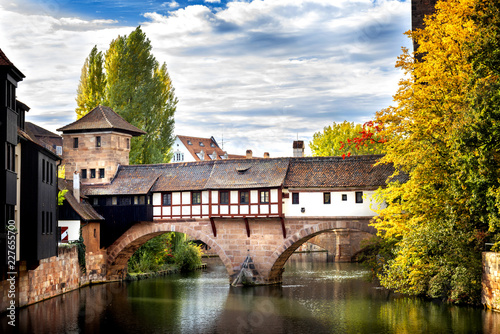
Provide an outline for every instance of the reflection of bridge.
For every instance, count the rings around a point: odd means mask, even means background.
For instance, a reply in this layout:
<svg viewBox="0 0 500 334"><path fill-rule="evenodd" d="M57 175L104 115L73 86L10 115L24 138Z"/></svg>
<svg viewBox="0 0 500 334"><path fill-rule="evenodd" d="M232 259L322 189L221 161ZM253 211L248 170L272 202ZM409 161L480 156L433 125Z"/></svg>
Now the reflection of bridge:
<svg viewBox="0 0 500 334"><path fill-rule="evenodd" d="M285 219L267 218L218 220L202 219L168 220L138 223L134 225L112 244L108 249L108 276L112 279L123 278L126 273L127 262L130 257L140 246L153 237L169 231L182 232L194 239L203 241L217 253L224 264L231 279L239 272L242 263L247 255L252 256L257 274L256 283L261 284L271 284L281 282L282 269L286 261L297 248L305 242L314 237L325 232L355 230L371 233L375 232L374 228L368 225L370 217L307 218L286 218ZM338 244L348 245L348 233L338 233ZM217 231L217 237L213 234L213 223ZM342 254L347 260L353 254ZM285 225L285 237L282 229Z"/></svg>

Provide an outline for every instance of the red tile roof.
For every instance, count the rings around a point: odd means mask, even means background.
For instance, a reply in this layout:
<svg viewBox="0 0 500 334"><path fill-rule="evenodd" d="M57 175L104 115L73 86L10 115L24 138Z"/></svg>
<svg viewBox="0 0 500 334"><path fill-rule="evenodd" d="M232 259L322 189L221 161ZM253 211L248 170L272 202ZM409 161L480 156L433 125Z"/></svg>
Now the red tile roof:
<svg viewBox="0 0 500 334"><path fill-rule="evenodd" d="M1 49L0 50L0 66L14 66L13 64L7 57Z"/></svg>
<svg viewBox="0 0 500 334"><path fill-rule="evenodd" d="M382 155L366 155L364 156L354 156L344 159L341 157L317 157L291 158L289 169L284 184L285 188L334 188L363 187L376 188L386 185L386 180L394 173L394 166L386 164L380 165L375 165Z"/></svg>
<svg viewBox="0 0 500 334"><path fill-rule="evenodd" d="M65 133L77 133L100 130L114 130L114 131L127 133L133 136L137 136L147 133L129 123L110 108L105 106L100 105L78 120L56 130Z"/></svg>
<svg viewBox="0 0 500 334"><path fill-rule="evenodd" d="M212 156L215 151L216 155L216 159L221 159L221 156L224 156L226 152L221 149L213 138L204 138L187 136L177 135L179 139L185 146L196 161L202 161L198 155L202 150L205 155L205 160L209 160L213 159L208 155Z"/></svg>

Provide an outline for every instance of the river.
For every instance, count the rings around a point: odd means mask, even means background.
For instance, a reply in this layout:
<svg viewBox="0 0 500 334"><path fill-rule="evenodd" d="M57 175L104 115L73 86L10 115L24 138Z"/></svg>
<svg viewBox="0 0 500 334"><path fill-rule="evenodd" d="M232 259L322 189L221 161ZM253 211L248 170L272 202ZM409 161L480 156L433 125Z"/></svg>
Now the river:
<svg viewBox="0 0 500 334"><path fill-rule="evenodd" d="M500 314L478 308L452 306L436 302L396 295L365 280L366 269L355 263L326 263L326 253L294 254L287 262L281 286L238 288L229 287L226 269L218 259L209 259L209 269L188 274L181 274L133 282L111 283L86 287L19 310L15 333L230 333L453 333L500 333ZM12 332L3 316L0 316L2 333Z"/></svg>

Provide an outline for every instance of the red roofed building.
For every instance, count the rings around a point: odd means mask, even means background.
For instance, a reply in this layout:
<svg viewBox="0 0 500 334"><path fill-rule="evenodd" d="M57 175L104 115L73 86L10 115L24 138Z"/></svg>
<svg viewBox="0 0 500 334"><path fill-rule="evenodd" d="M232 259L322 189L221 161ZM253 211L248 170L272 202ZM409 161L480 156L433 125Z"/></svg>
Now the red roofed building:
<svg viewBox="0 0 500 334"><path fill-rule="evenodd" d="M215 137L205 138L177 135L172 148L174 154L172 162L187 162L204 161L230 159L243 159L247 156L241 155L228 154L221 149L214 138Z"/></svg>

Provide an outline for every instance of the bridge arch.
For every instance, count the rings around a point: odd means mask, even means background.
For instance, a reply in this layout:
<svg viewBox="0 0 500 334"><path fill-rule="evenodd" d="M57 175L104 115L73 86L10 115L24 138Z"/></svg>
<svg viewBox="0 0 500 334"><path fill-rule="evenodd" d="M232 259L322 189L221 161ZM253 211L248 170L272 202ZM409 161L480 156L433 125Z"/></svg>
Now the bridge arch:
<svg viewBox="0 0 500 334"><path fill-rule="evenodd" d="M270 261L273 264L269 270L267 281L270 283L280 283L282 280L282 275L284 266L288 259L295 251L299 247L304 243L318 235L329 232L343 230L355 230L376 235L376 229L368 224L368 223L371 218L361 221L357 220L347 220L349 219L326 221L303 227L284 240L283 244L272 254Z"/></svg>
<svg viewBox="0 0 500 334"><path fill-rule="evenodd" d="M201 240L210 247L220 258L228 270L232 269L232 264L224 249L222 249L214 238L208 234L203 232L198 224L189 224L189 222L174 222L170 223L162 222L140 222L135 224L131 227L112 244L107 250L107 276L109 280L125 279L127 272L127 265L130 258L140 246L156 236L169 232L177 232L184 233L194 240Z"/></svg>

